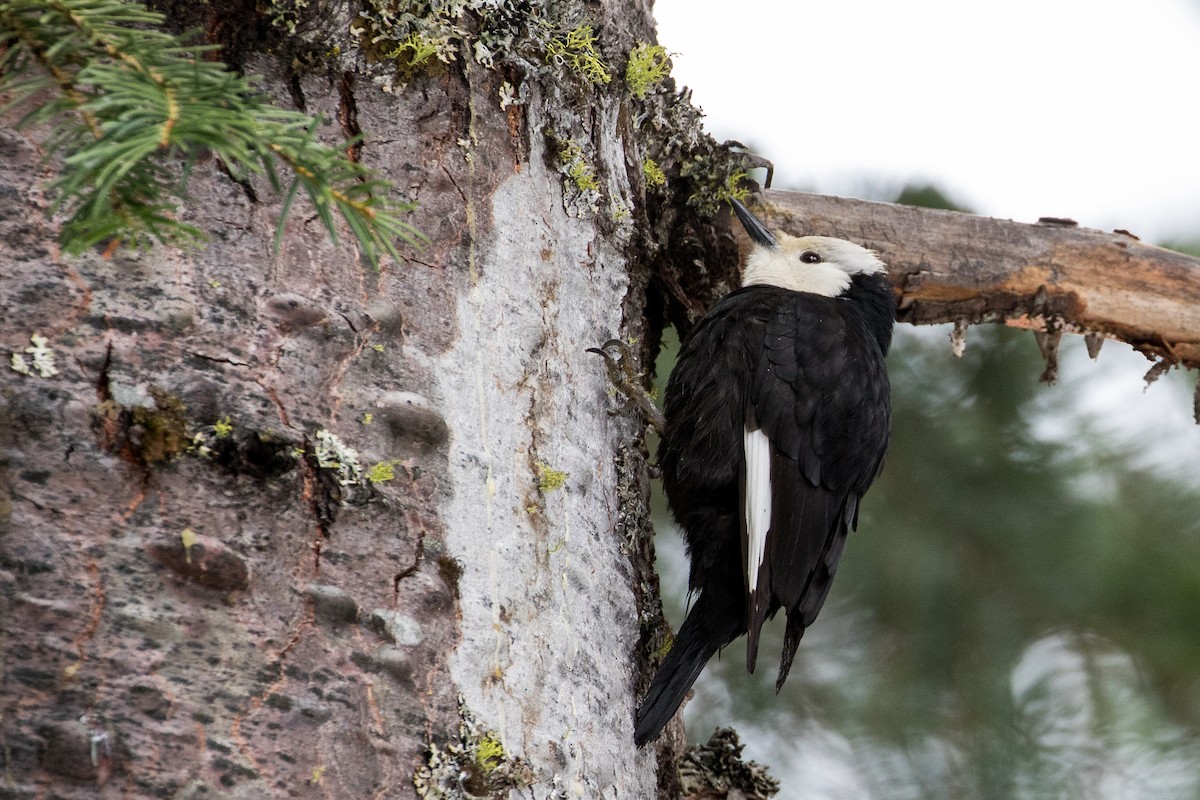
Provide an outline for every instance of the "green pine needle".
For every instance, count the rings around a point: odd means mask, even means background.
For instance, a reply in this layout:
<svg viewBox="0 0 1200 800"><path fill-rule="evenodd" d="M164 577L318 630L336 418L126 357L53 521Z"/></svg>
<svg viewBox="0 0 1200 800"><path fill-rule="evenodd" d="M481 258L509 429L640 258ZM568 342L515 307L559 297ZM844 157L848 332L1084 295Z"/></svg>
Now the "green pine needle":
<svg viewBox="0 0 1200 800"><path fill-rule="evenodd" d="M350 141L335 148L316 140L320 119L274 107L252 88L251 81L202 56L214 47L194 44L159 30L165 18L130 0L6 0L0 4L0 89L12 98L5 109L24 104L31 106L17 126L53 123L46 157L61 156L64 169L50 186L55 200L50 211L66 215L60 239L65 252L77 254L99 244L141 245L202 239L202 231L177 219L195 159L207 151L222 161L236 180L263 175L278 192L282 188L275 166L282 162L292 174L275 239L276 249L297 190L303 188L332 239L337 242L336 212L358 241L364 260L375 269L383 253L399 260L395 240L416 244L425 237L402 218L416 205L388 199L393 186L345 154Z"/></svg>

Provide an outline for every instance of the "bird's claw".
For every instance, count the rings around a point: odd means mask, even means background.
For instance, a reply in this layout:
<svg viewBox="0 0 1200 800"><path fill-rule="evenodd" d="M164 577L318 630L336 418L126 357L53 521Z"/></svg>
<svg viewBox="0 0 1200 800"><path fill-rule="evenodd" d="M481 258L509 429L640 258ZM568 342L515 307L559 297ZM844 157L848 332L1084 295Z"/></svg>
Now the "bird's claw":
<svg viewBox="0 0 1200 800"><path fill-rule="evenodd" d="M763 189L770 188L773 179L774 165L772 161L750 151L747 146L736 140L729 139L722 146L734 149L745 159L747 169L761 168L767 171L762 185Z"/></svg>
<svg viewBox="0 0 1200 800"><path fill-rule="evenodd" d="M605 361L609 382L625 395L625 406L639 409L647 420L661 436L665 430L665 419L643 387L637 360L626 342L615 338L607 341L599 348L588 348L587 352L600 355Z"/></svg>

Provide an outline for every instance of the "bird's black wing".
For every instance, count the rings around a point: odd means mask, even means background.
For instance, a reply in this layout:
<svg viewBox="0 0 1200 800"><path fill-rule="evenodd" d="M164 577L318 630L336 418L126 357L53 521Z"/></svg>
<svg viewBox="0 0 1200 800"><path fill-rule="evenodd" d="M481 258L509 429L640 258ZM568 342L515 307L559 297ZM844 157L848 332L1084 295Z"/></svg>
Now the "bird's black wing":
<svg viewBox="0 0 1200 800"><path fill-rule="evenodd" d="M771 528L767 537L763 576L755 596L749 597L748 664L752 666L760 625L776 608L783 607L789 616L779 681L782 685L802 632L814 620L827 595L849 530L855 526L859 499L879 472L890 426L889 390L882 349L856 315L860 312L844 299L796 293L780 304L765 328L765 346L751 382L747 421L758 426L771 442Z"/></svg>
<svg viewBox="0 0 1200 800"><path fill-rule="evenodd" d="M739 463L747 389L754 372L768 321L774 315L780 291L759 286L736 290L722 298L685 338L666 390L665 415L668 427L657 451L664 485L674 516L684 531L691 559L690 589L702 589L706 576L728 575L736 582L739 546L738 499Z"/></svg>

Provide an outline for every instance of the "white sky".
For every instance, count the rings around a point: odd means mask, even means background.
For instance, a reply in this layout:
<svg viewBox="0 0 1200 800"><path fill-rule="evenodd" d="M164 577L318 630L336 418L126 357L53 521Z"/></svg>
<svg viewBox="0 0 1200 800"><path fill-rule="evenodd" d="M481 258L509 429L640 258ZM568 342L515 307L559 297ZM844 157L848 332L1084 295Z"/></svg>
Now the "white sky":
<svg viewBox="0 0 1200 800"><path fill-rule="evenodd" d="M1193 0L992 0L978 3L967 0L656 0L659 41L675 54L673 76L691 89L716 139L736 138L776 164L775 186L851 195L894 190L910 180L930 181L978 213L1030 222L1041 216L1066 216L1098 229L1126 228L1145 239L1200 238L1200 3Z"/></svg>

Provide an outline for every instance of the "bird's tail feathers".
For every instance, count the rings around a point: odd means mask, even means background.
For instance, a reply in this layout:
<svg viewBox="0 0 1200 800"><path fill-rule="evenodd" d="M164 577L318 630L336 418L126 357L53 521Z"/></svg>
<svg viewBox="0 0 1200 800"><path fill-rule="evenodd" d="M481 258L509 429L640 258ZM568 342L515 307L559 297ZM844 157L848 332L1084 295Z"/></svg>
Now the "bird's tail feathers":
<svg viewBox="0 0 1200 800"><path fill-rule="evenodd" d="M751 674L755 673L761 630L766 620L774 617L774 612L768 612L769 582L763 580L755 592L749 595L747 602L747 644L746 663L747 671Z"/></svg>
<svg viewBox="0 0 1200 800"><path fill-rule="evenodd" d="M777 693L781 690L788 675L800 641L806 629L804 617L797 611L788 615L783 647L781 655L780 666L775 688Z"/></svg>
<svg viewBox="0 0 1200 800"><path fill-rule="evenodd" d="M640 747L655 739L677 711L689 690L710 658L722 647L742 632L738 628L737 620L729 621L722 619L716 603L702 593L680 630L673 645L653 679L650 688L637 712L635 734L635 743Z"/></svg>

